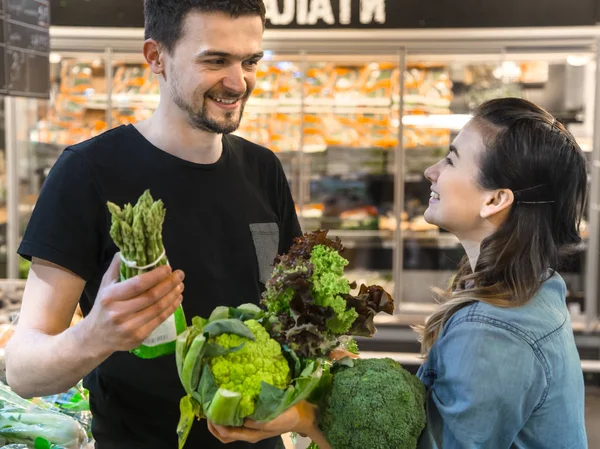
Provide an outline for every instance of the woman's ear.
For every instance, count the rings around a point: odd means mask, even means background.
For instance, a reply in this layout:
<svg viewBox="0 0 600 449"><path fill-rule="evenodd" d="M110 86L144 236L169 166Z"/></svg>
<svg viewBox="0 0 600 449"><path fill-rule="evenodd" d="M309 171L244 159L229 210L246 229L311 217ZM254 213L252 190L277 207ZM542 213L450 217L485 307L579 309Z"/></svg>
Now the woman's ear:
<svg viewBox="0 0 600 449"><path fill-rule="evenodd" d="M481 218L488 219L504 211L507 211L514 203L514 193L509 189L499 189L491 192L486 196L485 201L480 211Z"/></svg>
<svg viewBox="0 0 600 449"><path fill-rule="evenodd" d="M164 62L162 53L160 45L153 39L149 39L144 42L143 51L144 56L150 68L154 74L159 75L164 73Z"/></svg>

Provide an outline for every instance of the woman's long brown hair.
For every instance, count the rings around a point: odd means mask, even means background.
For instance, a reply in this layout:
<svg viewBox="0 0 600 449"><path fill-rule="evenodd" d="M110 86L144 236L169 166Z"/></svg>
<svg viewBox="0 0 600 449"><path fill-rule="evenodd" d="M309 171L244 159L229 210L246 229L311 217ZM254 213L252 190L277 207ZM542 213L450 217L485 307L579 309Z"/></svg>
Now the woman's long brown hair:
<svg viewBox="0 0 600 449"><path fill-rule="evenodd" d="M552 115L530 102L515 97L488 101L480 106L474 114L473 122L481 134L485 147L480 163L479 182L481 188L487 190L506 188L515 192L515 201L506 220L495 233L482 242L474 272L467 257L460 262L456 276L447 290L434 289L434 293L440 305L424 325L415 328L420 335L422 354L426 357L448 321L458 310L477 301L500 307L515 307L528 302L565 256L577 251L581 242L579 226L585 206L587 187L586 160L580 148L565 127L556 121Z"/></svg>

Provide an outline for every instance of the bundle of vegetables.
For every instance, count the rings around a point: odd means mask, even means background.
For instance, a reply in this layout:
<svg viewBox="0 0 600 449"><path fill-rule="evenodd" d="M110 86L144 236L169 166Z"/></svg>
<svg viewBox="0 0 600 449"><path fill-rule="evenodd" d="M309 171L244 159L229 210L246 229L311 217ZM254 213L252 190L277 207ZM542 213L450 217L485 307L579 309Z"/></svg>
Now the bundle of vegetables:
<svg viewBox="0 0 600 449"><path fill-rule="evenodd" d="M292 369L279 343L271 338L263 326L264 313L257 305L245 304L235 308L220 306L215 309L209 318L194 317L191 326L177 338L176 353L176 363L180 379L187 394L180 402L181 416L177 431L180 449L184 446L195 419L206 418L217 425L241 426L245 418L251 418L257 421L270 421L288 408L307 397L319 383L323 369L318 361L295 362Z"/></svg>
<svg viewBox="0 0 600 449"><path fill-rule="evenodd" d="M127 203L123 208L111 202L106 203L111 216L110 234L121 254L120 279L123 281L168 263L163 243L162 231L166 213L162 200L154 201L148 189L139 198L135 206ZM175 352L175 342L177 335L186 329L186 323L182 307L179 306L173 315L163 323L144 341L142 345L131 352L141 358L155 358Z"/></svg>
<svg viewBox="0 0 600 449"><path fill-rule="evenodd" d="M16 394L6 385L0 383L0 439L3 444L10 443L21 444L32 449L81 449L87 444L87 436L85 431L78 422L66 415L24 399Z"/></svg>
<svg viewBox="0 0 600 449"><path fill-rule="evenodd" d="M350 295L350 291L356 287L344 277L344 268L349 262L341 256L343 247L338 237L334 240L327 238L327 230L322 230L306 234L295 242L288 253L276 259L272 277L267 283L262 302L267 308L269 316L266 325L270 335L284 346L290 348L300 359L326 358L332 349L340 345L341 337L346 336L371 337L375 332L374 316L381 312L392 314L394 309L393 298L379 286L361 286L357 296Z"/></svg>
<svg viewBox="0 0 600 449"><path fill-rule="evenodd" d="M374 316L380 312L393 313L394 305L392 297L379 286L361 286L357 295L349 294L355 287L344 276L344 267L349 263L340 254L343 248L339 239L333 240L327 238L327 231L317 231L298 238L288 253L276 259L273 274L267 285L262 301L267 310L248 304L235 308L217 307L208 319L194 317L191 327L177 338L176 360L180 378L188 395L181 400L181 419L178 427L179 447L183 447L195 419L206 418L217 425L240 426L246 417L263 422L271 420L301 400L316 401L326 395L332 386L329 356L332 349L341 348L349 350L356 346L352 336L371 336L375 333Z"/></svg>
<svg viewBox="0 0 600 449"><path fill-rule="evenodd" d="M425 388L418 378L407 371L398 363L388 358L353 360L347 359L335 364L326 380L329 384L318 402L320 412L319 427L333 449L362 449L366 448L379 449L416 449L419 437L426 423L425 404ZM310 449L319 449L313 442Z"/></svg>

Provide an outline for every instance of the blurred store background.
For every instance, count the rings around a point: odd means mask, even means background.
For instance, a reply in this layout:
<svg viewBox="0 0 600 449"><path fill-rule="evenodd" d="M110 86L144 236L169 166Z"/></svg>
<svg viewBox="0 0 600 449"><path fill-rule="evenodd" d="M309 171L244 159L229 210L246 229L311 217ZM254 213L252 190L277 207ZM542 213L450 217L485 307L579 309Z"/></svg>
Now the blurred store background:
<svg viewBox="0 0 600 449"><path fill-rule="evenodd" d="M248 105L238 134L272 149L281 160L287 173L304 231L326 228L345 242L349 276L359 282L378 283L393 292L398 304L396 316L379 319L376 338L359 341L365 355L389 355L415 370L419 364L417 338L409 326L422 323L435 307L429 287L446 285L463 253L456 239L422 219L429 199L429 185L422 171L445 154L450 142L479 103L498 96L524 97L548 109L574 134L590 161L590 203L581 232L586 244L580 253L566 262L561 273L568 284L568 299L588 390L588 421L600 422L600 304L600 113L595 113L599 105L600 0L543 0L488 2L469 0L436 3L392 0L330 1L331 8L312 9L312 2L267 1L269 18L264 44L266 55L260 65L256 90ZM159 102L158 83L140 54L143 40L142 0L54 0L5 0L0 63L0 114L0 278L1 325L9 326L16 313L28 267L15 252L46 175L64 148L115 127L147 118ZM600 434L590 425L590 448L600 448Z"/></svg>

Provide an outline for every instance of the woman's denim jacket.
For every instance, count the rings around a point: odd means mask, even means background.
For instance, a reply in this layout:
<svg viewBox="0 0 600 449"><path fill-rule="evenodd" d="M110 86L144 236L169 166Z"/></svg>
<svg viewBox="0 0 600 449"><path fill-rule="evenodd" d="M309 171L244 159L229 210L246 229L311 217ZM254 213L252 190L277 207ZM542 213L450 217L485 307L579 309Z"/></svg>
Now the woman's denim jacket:
<svg viewBox="0 0 600 449"><path fill-rule="evenodd" d="M428 423L420 439L419 448L460 449L464 448L507 449L511 448L530 449L578 449L587 448L584 414L584 382L579 355L574 340L570 317L566 304L566 284L557 273L546 281L528 304L515 308L500 308L477 302L460 310L448 322L418 374L428 389L427 409Z"/></svg>

